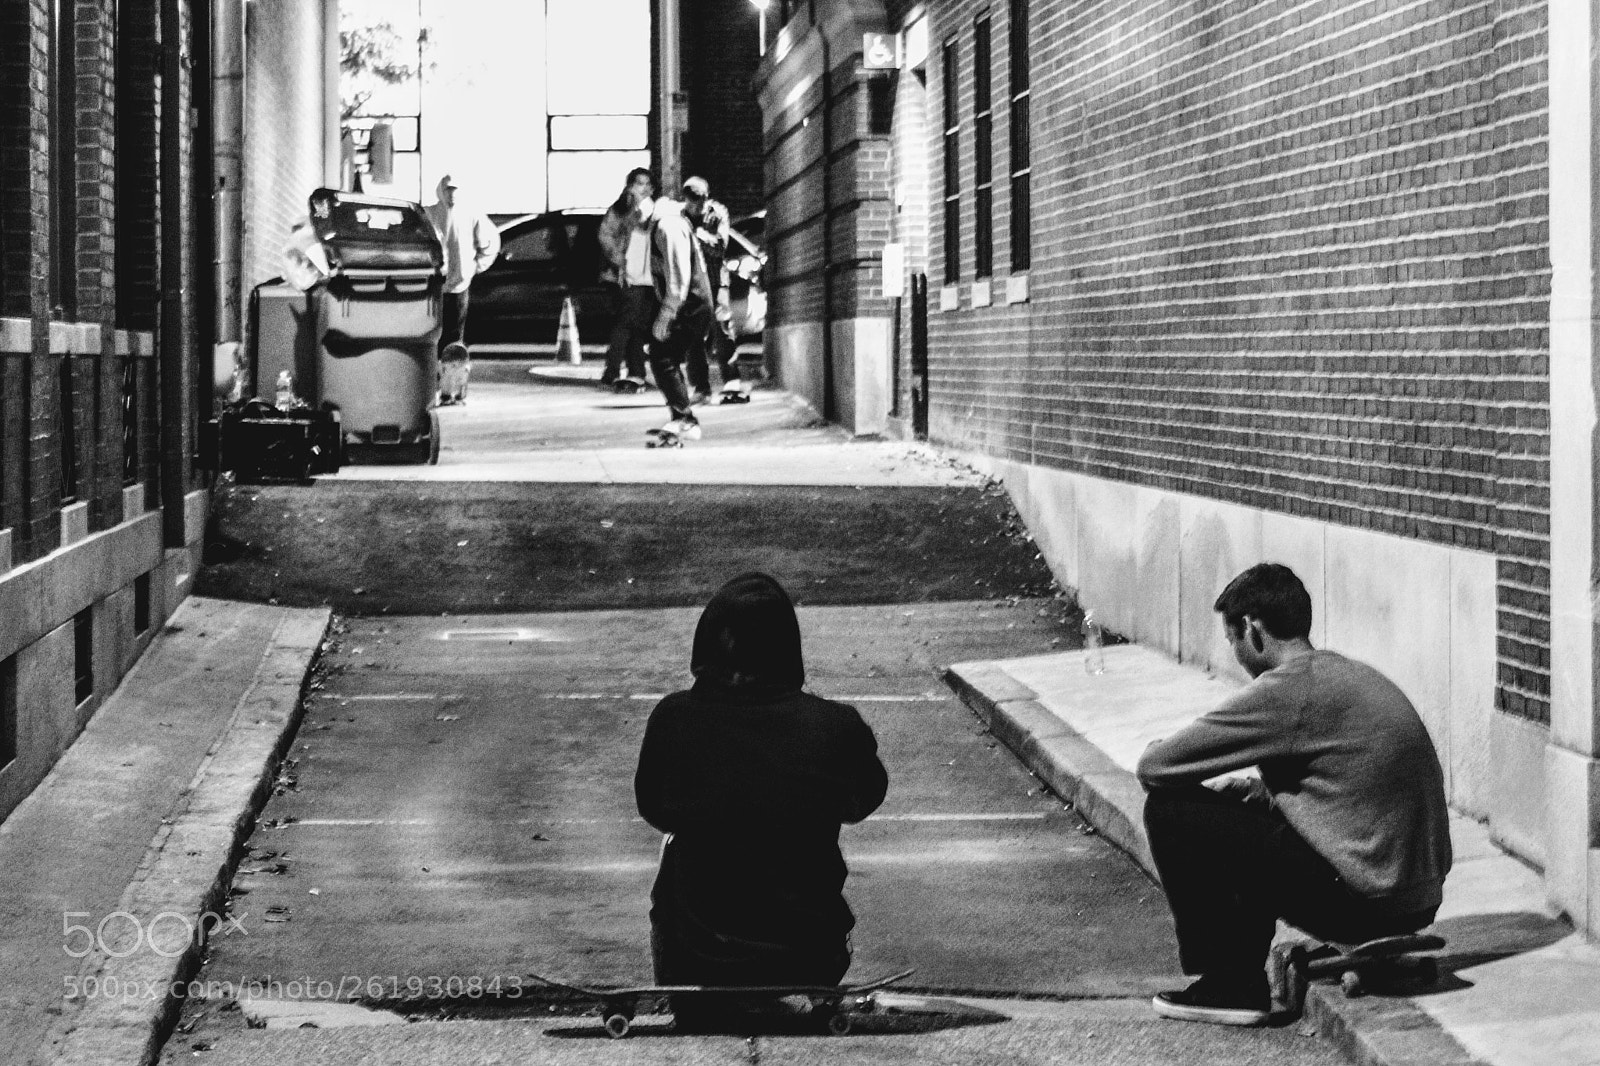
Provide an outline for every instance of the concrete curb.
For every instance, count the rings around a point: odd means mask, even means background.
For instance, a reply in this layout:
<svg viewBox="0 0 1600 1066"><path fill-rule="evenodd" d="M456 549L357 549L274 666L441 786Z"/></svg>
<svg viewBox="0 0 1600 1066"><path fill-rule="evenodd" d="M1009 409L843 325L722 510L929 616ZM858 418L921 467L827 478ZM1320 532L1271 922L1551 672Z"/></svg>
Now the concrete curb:
<svg viewBox="0 0 1600 1066"><path fill-rule="evenodd" d="M1037 693L992 663L963 663L947 668L943 679L1032 772L1075 809L1108 840L1131 856L1151 878L1158 881L1143 827L1144 793L1136 778L1040 703ZM1336 987L1317 984L1307 990L1304 1019L1332 1042L1338 1050L1360 1066L1482 1066L1482 1060L1471 1055L1433 1019L1405 998L1383 997L1348 999Z"/></svg>
<svg viewBox="0 0 1600 1066"><path fill-rule="evenodd" d="M198 926L208 912L220 914L237 856L270 792L280 760L293 736L303 708L302 698L310 669L331 621L331 612L325 610L288 615L277 625L252 679L194 777L148 847L134 879L120 898L120 910L132 915L183 916ZM173 992L197 972L205 940L175 918L148 924L149 944L120 959L97 952L86 959L79 975L98 977L99 989L117 988L118 994L92 996L40 1049L35 1062L76 1066L102 1066L106 1063L146 1064L155 1062L184 997Z"/></svg>

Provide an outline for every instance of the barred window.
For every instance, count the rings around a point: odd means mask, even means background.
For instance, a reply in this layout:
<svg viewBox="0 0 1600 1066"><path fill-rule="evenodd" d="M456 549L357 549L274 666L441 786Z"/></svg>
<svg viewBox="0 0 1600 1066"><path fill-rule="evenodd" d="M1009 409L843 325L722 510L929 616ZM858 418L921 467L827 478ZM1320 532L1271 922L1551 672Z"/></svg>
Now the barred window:
<svg viewBox="0 0 1600 1066"><path fill-rule="evenodd" d="M1009 50L1010 70L1010 118L1011 270L1018 272L1027 270L1031 262L1031 171L1029 19L1029 0L1010 0Z"/></svg>
<svg viewBox="0 0 1600 1066"><path fill-rule="evenodd" d="M943 221L944 283L953 284L960 278L960 179L957 62L958 56L955 38L944 41L942 53L943 89L944 217Z"/></svg>
<svg viewBox="0 0 1600 1066"><path fill-rule="evenodd" d="M973 78L975 175L974 180L974 277L982 279L993 275L993 237L992 184L993 180L991 24L990 17L986 11L976 19L974 27L974 47Z"/></svg>

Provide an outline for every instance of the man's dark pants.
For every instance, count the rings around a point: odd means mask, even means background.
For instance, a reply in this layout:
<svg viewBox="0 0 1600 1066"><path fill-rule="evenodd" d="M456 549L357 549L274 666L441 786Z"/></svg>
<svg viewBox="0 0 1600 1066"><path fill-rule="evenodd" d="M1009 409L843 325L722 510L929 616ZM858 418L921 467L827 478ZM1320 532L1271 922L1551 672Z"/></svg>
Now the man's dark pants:
<svg viewBox="0 0 1600 1066"><path fill-rule="evenodd" d="M442 327L438 347L440 352L451 343L463 343L469 303L470 289L457 293L444 293L442 303Z"/></svg>
<svg viewBox="0 0 1600 1066"><path fill-rule="evenodd" d="M1174 918L1182 970L1187 974L1258 975L1262 973L1279 917L1318 938L1350 943L1416 931L1432 922L1433 912L1396 915L1352 890L1269 802L1197 786L1150 790L1144 814L1151 851Z"/></svg>
<svg viewBox="0 0 1600 1066"><path fill-rule="evenodd" d="M711 310L703 299L692 297L682 305L673 321L666 339L650 345L650 366L674 419L696 422L682 368L687 355L695 345L702 345Z"/></svg>
<svg viewBox="0 0 1600 1066"><path fill-rule="evenodd" d="M657 310L655 291L652 285L621 286L617 294L614 323L608 346L601 383L610 383L618 380L625 363L629 377L643 382L645 373L645 349Z"/></svg>

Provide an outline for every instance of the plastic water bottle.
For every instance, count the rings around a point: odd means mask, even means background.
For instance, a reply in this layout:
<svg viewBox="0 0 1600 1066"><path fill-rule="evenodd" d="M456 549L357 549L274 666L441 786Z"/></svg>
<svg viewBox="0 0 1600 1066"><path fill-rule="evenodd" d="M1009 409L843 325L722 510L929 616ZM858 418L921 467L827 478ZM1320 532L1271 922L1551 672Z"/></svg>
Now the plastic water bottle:
<svg viewBox="0 0 1600 1066"><path fill-rule="evenodd" d="M282 370L277 378L275 406L279 411L290 411L295 405L295 399L292 374L287 370Z"/></svg>
<svg viewBox="0 0 1600 1066"><path fill-rule="evenodd" d="M1082 631L1085 669L1091 676L1105 673L1104 640L1103 628L1091 611L1085 611L1082 623Z"/></svg>

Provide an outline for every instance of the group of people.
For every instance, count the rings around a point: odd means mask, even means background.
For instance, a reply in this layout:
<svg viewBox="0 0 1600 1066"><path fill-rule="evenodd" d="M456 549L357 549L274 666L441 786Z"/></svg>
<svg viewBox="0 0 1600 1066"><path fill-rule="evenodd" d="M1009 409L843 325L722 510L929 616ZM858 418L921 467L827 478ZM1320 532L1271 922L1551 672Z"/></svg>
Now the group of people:
<svg viewBox="0 0 1600 1066"><path fill-rule="evenodd" d="M1214 603L1235 656L1253 680L1209 713L1145 750L1136 771L1148 794L1145 813L1149 844L1175 923L1180 962L1193 984L1155 996L1154 1011L1172 1019L1234 1025L1262 1025L1272 1009L1266 964L1278 918L1329 941L1352 943L1418 931L1435 920L1452 857L1442 770L1429 734L1407 696L1379 670L1311 644L1312 603L1303 583L1286 565L1263 563L1235 576ZM729 581L707 605L694 635L691 689L665 697L649 717L635 779L637 809L650 824L667 835L650 911L655 974L661 985L836 985L849 967L853 915L842 894L847 872L839 846L840 826L867 818L885 799L888 779L872 731L853 707L805 693L799 625L788 594L768 575L748 573ZM715 1020L678 1012L678 1023L689 1028ZM1260 776L1224 777L1252 767Z"/></svg>
<svg viewBox="0 0 1600 1066"><path fill-rule="evenodd" d="M711 399L710 361L716 360L722 379L721 402L744 403L749 396L738 372L734 344L716 319L731 224L727 207L711 197L707 180L693 175L683 182L681 201L657 195L656 179L648 169L636 168L628 174L623 190L602 218L599 237L604 262L603 279L616 287L615 319L601 380L602 387L646 388L646 362L669 407L670 419L663 429L679 439L698 439L701 429L692 408ZM438 181L436 201L423 208L440 239L446 272L439 346L441 404L465 403L467 351L464 341L471 280L495 261L501 247L498 231L486 214L457 206L458 181L447 173Z"/></svg>
<svg viewBox="0 0 1600 1066"><path fill-rule="evenodd" d="M618 289L617 311L601 380L602 387L644 388L646 362L669 407L670 419L662 429L679 439L698 439L701 431L693 407L711 399L710 360L716 358L722 377L722 402L742 402L749 399L738 373L733 346L716 319L729 233L727 208L711 197L708 182L692 175L682 184L682 201L658 195L654 175L643 167L630 171L622 191L601 220L600 241L608 278Z"/></svg>

